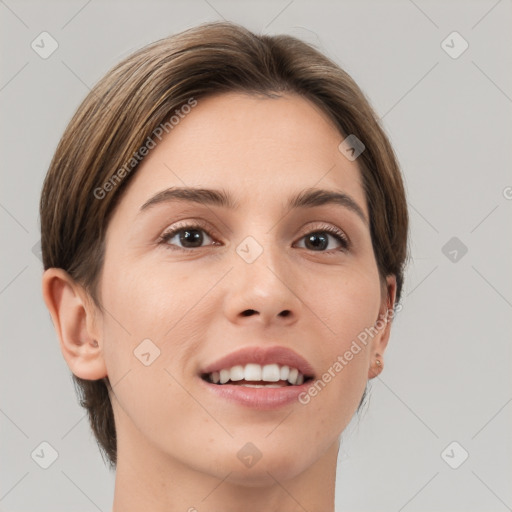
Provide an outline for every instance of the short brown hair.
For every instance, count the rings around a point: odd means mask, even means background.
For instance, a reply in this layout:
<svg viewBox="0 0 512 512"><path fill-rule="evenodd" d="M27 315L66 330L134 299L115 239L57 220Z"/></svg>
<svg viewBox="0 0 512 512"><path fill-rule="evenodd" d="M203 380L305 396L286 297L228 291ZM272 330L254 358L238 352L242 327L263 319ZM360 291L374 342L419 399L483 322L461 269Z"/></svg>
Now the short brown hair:
<svg viewBox="0 0 512 512"><path fill-rule="evenodd" d="M392 148L369 102L352 78L336 64L310 45L288 35L257 35L243 27L229 22L206 23L147 45L112 68L93 88L79 107L60 140L43 185L40 204L41 242L44 268L56 267L66 270L88 293L98 308L102 309L97 293L105 251L105 234L109 219L137 166L99 200L95 192L112 178L133 157L156 128L166 122L192 98L198 100L212 94L234 91L270 95L287 92L300 94L311 101L331 118L344 137L353 134L364 143L365 149L358 159L369 212L372 243L380 276L395 275L397 281L396 304L400 300L404 268L407 259L408 223L407 203L400 170ZM91 426L100 448L112 467L117 463L116 433L108 377L92 381L73 376L81 405L87 409Z"/></svg>

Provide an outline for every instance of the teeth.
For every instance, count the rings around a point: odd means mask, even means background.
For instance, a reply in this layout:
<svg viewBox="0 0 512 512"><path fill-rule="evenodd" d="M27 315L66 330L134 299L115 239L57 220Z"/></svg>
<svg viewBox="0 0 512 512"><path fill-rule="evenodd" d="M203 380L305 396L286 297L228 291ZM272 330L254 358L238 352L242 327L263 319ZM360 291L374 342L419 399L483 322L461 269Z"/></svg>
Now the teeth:
<svg viewBox="0 0 512 512"><path fill-rule="evenodd" d="M250 382L261 381L271 383L276 383L280 381L286 381L291 385L302 385L304 381L304 375L299 372L297 368L290 367L285 365L281 366L277 364L270 364L262 366L258 364L250 363L244 366L238 365L210 373L209 378L210 382L217 384L224 384L230 381L235 382L244 380ZM249 387L269 387L274 388L284 386L281 384L260 384L247 384L243 383L242 386Z"/></svg>
<svg viewBox="0 0 512 512"><path fill-rule="evenodd" d="M239 381L244 379L244 367L240 365L231 368L230 373L230 380L233 381Z"/></svg>
<svg viewBox="0 0 512 512"><path fill-rule="evenodd" d="M248 381L258 381L262 380L262 368L260 365L256 364L248 364L245 366L244 373L244 379Z"/></svg>
<svg viewBox="0 0 512 512"><path fill-rule="evenodd" d="M276 382L280 380L280 370L278 365L276 364L271 364L269 365L265 365L262 370L262 379L263 381L272 382Z"/></svg>
<svg viewBox="0 0 512 512"><path fill-rule="evenodd" d="M294 385L296 382L298 375L298 370L295 368L290 368L288 379L287 379L290 384Z"/></svg>

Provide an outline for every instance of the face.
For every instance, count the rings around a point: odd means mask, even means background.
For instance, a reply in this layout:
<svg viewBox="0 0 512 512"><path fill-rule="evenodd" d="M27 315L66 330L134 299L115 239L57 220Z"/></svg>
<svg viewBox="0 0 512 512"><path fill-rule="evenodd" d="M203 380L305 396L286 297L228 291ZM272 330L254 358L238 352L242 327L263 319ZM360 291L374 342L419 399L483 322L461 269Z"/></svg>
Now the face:
<svg viewBox="0 0 512 512"><path fill-rule="evenodd" d="M257 484L267 482L269 473L283 480L294 477L337 449L337 440L357 408L369 376L372 355L385 349L385 330L353 347L364 331L372 328L388 305L383 297L368 224L368 210L357 161L350 161L337 149L343 138L327 117L308 101L294 94L270 98L231 93L203 99L145 158L130 183L112 217L107 230L105 260L100 283L100 300L107 313L102 314L100 342L110 382L120 454L143 448L158 464L163 460L216 477ZM346 199L289 206L289 201L309 188L344 194ZM181 187L211 189L217 192L188 200L159 193ZM230 197L227 205L215 200L221 193ZM251 457L262 457L251 467ZM225 384L211 382L230 378Z"/></svg>

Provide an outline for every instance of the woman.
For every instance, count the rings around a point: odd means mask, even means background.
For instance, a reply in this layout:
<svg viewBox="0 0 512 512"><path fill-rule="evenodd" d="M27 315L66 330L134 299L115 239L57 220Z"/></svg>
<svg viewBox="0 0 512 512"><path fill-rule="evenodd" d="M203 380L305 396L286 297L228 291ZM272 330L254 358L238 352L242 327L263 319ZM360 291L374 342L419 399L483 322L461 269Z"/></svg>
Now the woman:
<svg viewBox="0 0 512 512"><path fill-rule="evenodd" d="M208 23L148 45L116 66L95 86L79 108L60 141L43 186L40 209L44 268L43 295L98 443L116 474L113 511L333 511L339 437L363 401L368 381L381 373L393 315L400 298L407 255L408 217L404 187L395 155L364 94L346 73L311 46L289 36L260 36L232 23Z"/></svg>

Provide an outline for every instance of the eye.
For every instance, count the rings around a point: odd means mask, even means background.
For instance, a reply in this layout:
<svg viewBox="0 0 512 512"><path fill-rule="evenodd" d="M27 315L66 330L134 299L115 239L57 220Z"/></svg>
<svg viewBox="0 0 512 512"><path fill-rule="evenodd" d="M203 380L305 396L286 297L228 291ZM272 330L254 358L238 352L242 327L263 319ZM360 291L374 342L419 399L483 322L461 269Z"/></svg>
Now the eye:
<svg viewBox="0 0 512 512"><path fill-rule="evenodd" d="M203 247L203 242L207 239L213 240L212 238L204 228L205 226L200 223L178 225L174 227L160 236L158 243L164 244L172 249L181 250L186 250ZM212 245L218 245L215 241L211 246ZM180 246L176 244L182 244Z"/></svg>
<svg viewBox="0 0 512 512"><path fill-rule="evenodd" d="M207 245L220 245L218 242L214 241L206 229L206 225L200 222L176 225L168 231L163 233L158 240L158 244L163 244L169 249L187 251L203 247L204 242L208 240L212 241ZM333 239L337 241L340 246L337 250L346 251L351 247L348 239L344 233L339 229L330 225L324 225L300 238L305 241L305 249L311 250L317 252L329 252L337 248L326 250L329 245L329 239Z"/></svg>
<svg viewBox="0 0 512 512"><path fill-rule="evenodd" d="M350 246L348 239L344 233L339 229L332 226L326 225L315 230L302 237L301 240L305 240L305 248L317 252L328 252L324 250L329 246L329 238L334 238L342 246L337 250L347 251Z"/></svg>

